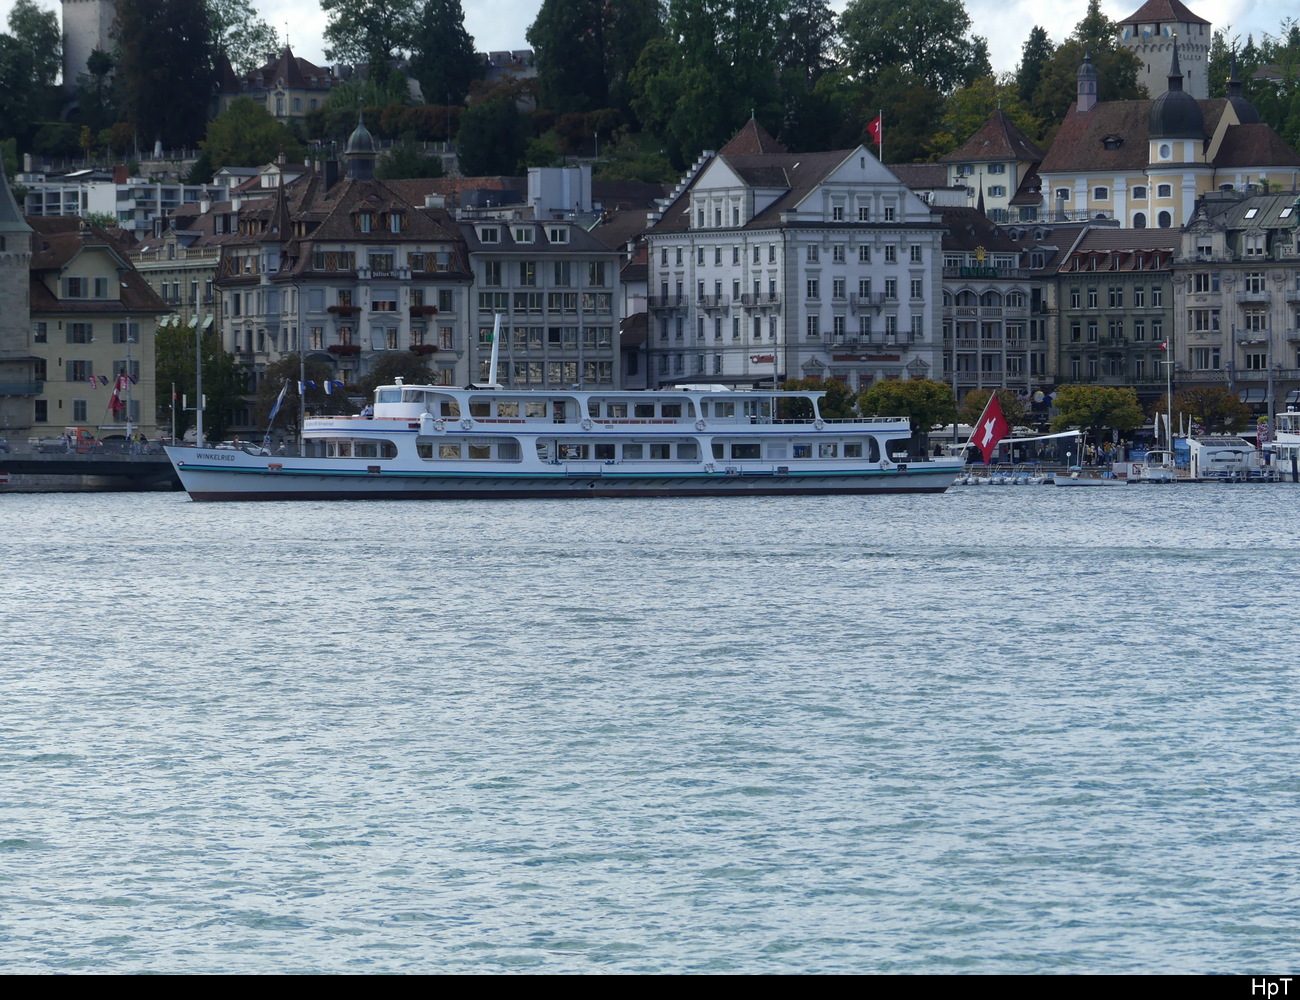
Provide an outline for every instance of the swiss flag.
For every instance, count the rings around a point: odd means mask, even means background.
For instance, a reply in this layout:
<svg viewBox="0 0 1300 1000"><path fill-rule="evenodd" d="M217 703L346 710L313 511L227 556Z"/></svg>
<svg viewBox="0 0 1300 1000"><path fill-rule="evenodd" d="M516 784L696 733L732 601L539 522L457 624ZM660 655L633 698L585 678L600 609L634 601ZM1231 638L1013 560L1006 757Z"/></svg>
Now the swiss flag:
<svg viewBox="0 0 1300 1000"><path fill-rule="evenodd" d="M866 129L878 146L881 145L882 138L883 116L878 116L873 120L867 124Z"/></svg>
<svg viewBox="0 0 1300 1000"><path fill-rule="evenodd" d="M981 451L985 465L990 462L994 449L1010 432L1010 426L1003 415L996 392L992 392L975 428L970 441Z"/></svg>

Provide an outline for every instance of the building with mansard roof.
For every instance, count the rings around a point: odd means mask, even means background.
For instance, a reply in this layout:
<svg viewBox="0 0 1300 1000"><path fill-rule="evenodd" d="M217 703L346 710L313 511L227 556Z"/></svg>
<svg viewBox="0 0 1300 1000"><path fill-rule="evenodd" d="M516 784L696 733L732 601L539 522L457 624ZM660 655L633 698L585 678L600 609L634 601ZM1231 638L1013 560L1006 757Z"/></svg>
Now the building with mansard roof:
<svg viewBox="0 0 1300 1000"><path fill-rule="evenodd" d="M1262 124L1242 94L1234 72L1227 99L1197 99L1184 90L1179 58L1180 45L1171 48L1167 89L1154 99L1097 103L1097 72L1086 59L1078 74L1078 93L1039 169L1045 211L1054 219L1113 218L1130 228L1178 228L1189 219L1199 196L1215 191L1249 191L1270 188L1294 189L1300 186L1300 157L1268 125Z"/></svg>
<svg viewBox="0 0 1300 1000"><path fill-rule="evenodd" d="M684 176L647 229L649 304L646 352L651 386L700 380L745 384L792 378L831 377L845 380L855 391L877 380L938 376L941 367L940 276L942 226L926 204L865 148L790 154L753 119L718 152L706 151Z"/></svg>

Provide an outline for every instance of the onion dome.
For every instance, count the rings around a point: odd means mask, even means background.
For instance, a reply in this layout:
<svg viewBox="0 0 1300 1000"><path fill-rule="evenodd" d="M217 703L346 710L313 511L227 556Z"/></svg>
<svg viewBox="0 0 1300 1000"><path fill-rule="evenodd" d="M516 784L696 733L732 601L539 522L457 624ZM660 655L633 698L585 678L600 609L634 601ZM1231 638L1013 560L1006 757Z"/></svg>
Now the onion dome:
<svg viewBox="0 0 1300 1000"><path fill-rule="evenodd" d="M1177 48L1175 43L1169 77L1169 89L1152 103L1149 120L1149 134L1151 138L1196 139L1205 140L1205 129L1203 113L1197 100L1182 89L1182 76L1178 61Z"/></svg>

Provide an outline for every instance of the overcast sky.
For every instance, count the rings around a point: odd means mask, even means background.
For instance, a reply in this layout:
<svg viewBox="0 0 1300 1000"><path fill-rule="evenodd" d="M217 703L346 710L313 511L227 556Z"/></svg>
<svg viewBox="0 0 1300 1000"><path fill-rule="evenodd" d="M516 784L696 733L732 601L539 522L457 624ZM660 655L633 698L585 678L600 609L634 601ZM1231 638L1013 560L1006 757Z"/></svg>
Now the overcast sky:
<svg viewBox="0 0 1300 1000"><path fill-rule="evenodd" d="M988 38L995 71L1013 71L1030 28L1037 23L1045 27L1054 41L1060 43L1085 12L1088 0L1060 0L1046 5L1039 0L966 0L966 8L974 23L975 32ZM479 51L526 48L525 32L540 8L540 0L462 0L467 27ZM288 38L295 53L317 63L324 63L322 35L327 18L314 0L252 0L265 19ZM1256 0L1186 0L1188 7L1218 28L1231 24L1234 35L1276 33L1286 5ZM1128 16L1141 6L1142 0L1102 0L1102 9L1115 20ZM44 9L58 9L57 0L36 0ZM0 0L0 8L6 16L13 0ZM832 7L841 11L847 0L833 0Z"/></svg>

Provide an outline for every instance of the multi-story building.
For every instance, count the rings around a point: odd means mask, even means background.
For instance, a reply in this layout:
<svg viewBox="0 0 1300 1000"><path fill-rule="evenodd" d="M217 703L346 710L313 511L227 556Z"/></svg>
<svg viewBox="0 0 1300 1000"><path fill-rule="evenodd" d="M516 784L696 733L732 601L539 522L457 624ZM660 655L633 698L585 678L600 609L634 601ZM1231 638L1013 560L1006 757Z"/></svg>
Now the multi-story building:
<svg viewBox="0 0 1300 1000"><path fill-rule="evenodd" d="M281 122L300 121L310 112L324 106L330 91L339 81L329 67L319 67L303 58L295 56L287 45L280 54L263 66L238 78L223 57L218 69L220 85L218 96L218 111L226 111L231 102L241 96L249 97L266 108L267 112Z"/></svg>
<svg viewBox="0 0 1300 1000"><path fill-rule="evenodd" d="M1171 262L1178 252L1180 237L1178 230L1164 229L1132 230L1088 226L1070 249L1057 260L1055 299L1058 309L1056 356L1058 381L1069 383L1090 382L1107 385L1135 387L1143 398L1154 399L1164 392L1167 374L1162 364L1171 358L1165 346L1173 331L1174 305Z"/></svg>
<svg viewBox="0 0 1300 1000"><path fill-rule="evenodd" d="M1296 229L1300 211L1295 193L1249 196L1218 194L1204 198L1181 236L1181 247L1174 264L1173 289L1177 326L1172 355L1179 365L1177 380L1182 385L1225 385L1263 415L1271 403L1300 402L1300 230Z"/></svg>
<svg viewBox="0 0 1300 1000"><path fill-rule="evenodd" d="M503 219L489 217L461 221L460 226L472 263L475 293L474 328L477 332L473 379L486 380L495 315L502 317L498 381L504 385L533 388L610 387L618 385L618 312L620 256L573 222L561 220Z"/></svg>
<svg viewBox="0 0 1300 1000"><path fill-rule="evenodd" d="M1031 312L1034 290L1033 273L1021 264L1021 247L974 208L949 208L941 210L945 231L943 238L943 376L960 400L972 389L1007 388L1026 394L1047 378L1048 347L1043 326Z"/></svg>
<svg viewBox="0 0 1300 1000"><path fill-rule="evenodd" d="M1258 115L1233 78L1228 98L1198 100L1184 89L1177 49L1172 47L1167 90L1154 99L1097 103L1097 72L1087 59L1078 72L1078 101L1068 111L1039 170L1045 211L1054 219L1115 218L1126 228L1179 228L1190 218L1198 196L1217 190L1245 191L1270 187L1294 190L1300 182L1300 157Z"/></svg>
<svg viewBox="0 0 1300 1000"><path fill-rule="evenodd" d="M699 380L740 383L811 377L836 377L858 390L878 379L928 377L940 372L940 246L942 227L925 204L864 148L817 153L789 154L754 119L717 153L707 152L687 173L646 235L649 251L649 305L648 350L653 385Z"/></svg>
<svg viewBox="0 0 1300 1000"><path fill-rule="evenodd" d="M1037 220L1040 207L1036 169L1044 156L1043 152L999 107L963 146L939 159L947 171L947 183L951 186L964 185L973 200L969 207L977 208L996 223Z"/></svg>
<svg viewBox="0 0 1300 1000"><path fill-rule="evenodd" d="M329 171L315 172L253 203L232 204L228 213L215 212L214 234L222 243L217 282L224 341L251 373L250 389L255 388L264 366L290 352L303 351L309 359L328 363L336 379L349 385L393 352L410 352L424 359L443 383L464 383L470 376L473 345L467 342L470 274L462 240L445 211L420 207L374 175L375 151L368 132L360 125L348 143L346 176L334 181Z"/></svg>
<svg viewBox="0 0 1300 1000"><path fill-rule="evenodd" d="M44 426L89 425L102 437L124 435L131 429L151 434L156 430L154 344L157 321L168 309L111 240L82 220L64 217L28 218L34 232L30 282L31 352L41 390L32 400L31 427L40 433ZM126 384L118 388L118 377L126 375Z"/></svg>

